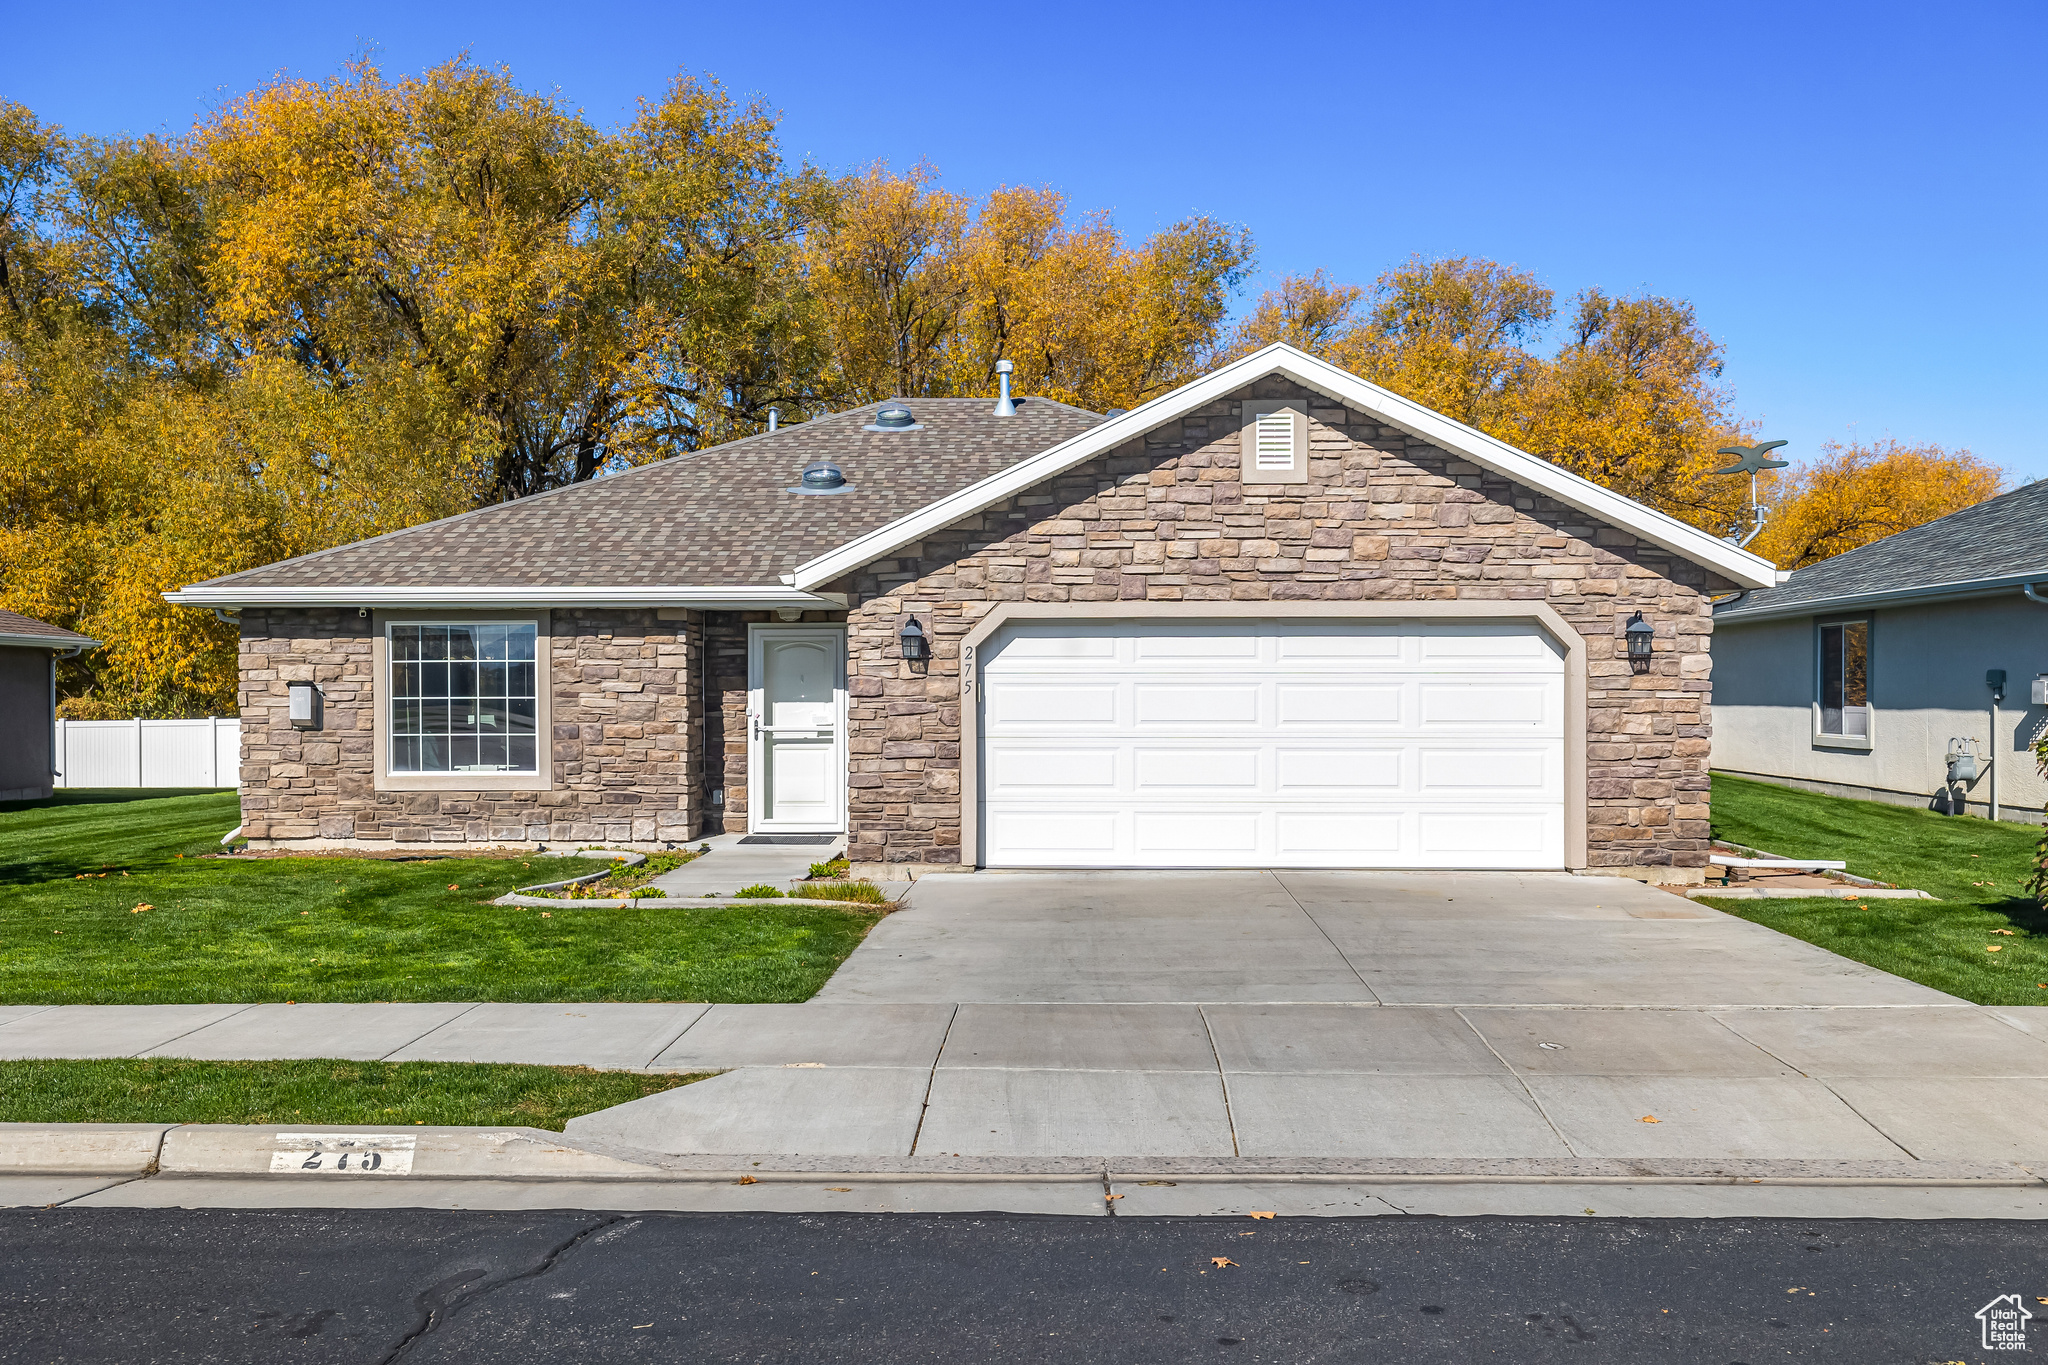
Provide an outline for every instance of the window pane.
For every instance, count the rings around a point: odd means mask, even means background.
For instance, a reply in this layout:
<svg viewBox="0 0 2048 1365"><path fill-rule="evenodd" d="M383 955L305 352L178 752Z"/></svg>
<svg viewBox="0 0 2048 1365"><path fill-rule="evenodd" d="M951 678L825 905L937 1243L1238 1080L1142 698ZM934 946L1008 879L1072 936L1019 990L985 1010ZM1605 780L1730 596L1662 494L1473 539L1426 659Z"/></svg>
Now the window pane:
<svg viewBox="0 0 2048 1365"><path fill-rule="evenodd" d="M537 695L535 689L535 665L531 663L514 663L507 666L507 696L532 698Z"/></svg>
<svg viewBox="0 0 2048 1365"><path fill-rule="evenodd" d="M1820 686L1821 730L1823 734L1838 735L1842 733L1843 683L1843 629L1838 624L1820 627Z"/></svg>
<svg viewBox="0 0 2048 1365"><path fill-rule="evenodd" d="M523 772L536 772L537 740L531 735L513 735L508 740L509 750L508 763L513 770Z"/></svg>
<svg viewBox="0 0 2048 1365"><path fill-rule="evenodd" d="M512 734L532 734L536 731L535 701L530 698L512 698L506 703L505 729Z"/></svg>
<svg viewBox="0 0 2048 1365"><path fill-rule="evenodd" d="M415 738L398 738L393 741L391 767L392 772L404 773L419 771L420 751L420 741Z"/></svg>
<svg viewBox="0 0 2048 1365"><path fill-rule="evenodd" d="M391 633L392 658L396 661L406 661L417 660L420 656L420 629L415 626L393 626Z"/></svg>
<svg viewBox="0 0 2048 1365"><path fill-rule="evenodd" d="M473 631L476 647L476 659L488 661L501 661L506 658L507 628L500 625L476 626Z"/></svg>
<svg viewBox="0 0 2048 1365"><path fill-rule="evenodd" d="M442 627L424 626L419 628L420 638L420 658L428 660L447 658L447 630Z"/></svg>
<svg viewBox="0 0 2048 1365"><path fill-rule="evenodd" d="M392 690L394 697L415 697L419 696L421 666L416 663L397 663L392 667Z"/></svg>
<svg viewBox="0 0 2048 1365"><path fill-rule="evenodd" d="M449 772L449 742L446 738L436 737L429 737L419 740L420 765L417 770L423 772Z"/></svg>
<svg viewBox="0 0 2048 1365"><path fill-rule="evenodd" d="M451 766L456 771L473 769L478 765L477 752L478 740L473 736L453 736L448 741Z"/></svg>
<svg viewBox="0 0 2048 1365"><path fill-rule="evenodd" d="M475 628L463 626L452 626L447 628L448 646L448 655L449 659L472 660L477 658L476 633Z"/></svg>
<svg viewBox="0 0 2048 1365"><path fill-rule="evenodd" d="M508 632L507 647L507 658L513 661L531 661L535 660L536 634L536 627L529 624L514 627Z"/></svg>
<svg viewBox="0 0 2048 1365"><path fill-rule="evenodd" d="M477 675L478 667L475 663L463 661L448 664L448 695L452 698L469 698L477 695Z"/></svg>
<svg viewBox="0 0 2048 1365"><path fill-rule="evenodd" d="M478 694L490 698L506 696L508 664L500 662L480 664L479 669Z"/></svg>
<svg viewBox="0 0 2048 1365"><path fill-rule="evenodd" d="M1868 622L1854 622L1843 625L1844 683L1843 703L1845 707L1862 707L1868 705Z"/></svg>
<svg viewBox="0 0 2048 1365"><path fill-rule="evenodd" d="M419 733L422 717L422 709L419 701L408 699L398 699L393 702L391 713L392 717L392 727L394 735L410 735Z"/></svg>
<svg viewBox="0 0 2048 1365"><path fill-rule="evenodd" d="M506 764L506 739L501 735L485 735L478 739L479 766L492 769L503 769Z"/></svg>
<svg viewBox="0 0 2048 1365"><path fill-rule="evenodd" d="M448 674L449 666L443 662L427 662L419 665L420 672L419 695L427 697L447 697L448 693Z"/></svg>

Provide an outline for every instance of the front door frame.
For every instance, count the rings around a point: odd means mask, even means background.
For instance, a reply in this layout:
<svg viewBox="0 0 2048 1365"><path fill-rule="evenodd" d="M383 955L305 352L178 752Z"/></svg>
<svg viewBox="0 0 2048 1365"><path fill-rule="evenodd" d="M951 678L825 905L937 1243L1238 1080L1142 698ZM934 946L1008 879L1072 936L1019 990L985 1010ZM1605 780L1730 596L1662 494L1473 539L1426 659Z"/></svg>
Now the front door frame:
<svg viewBox="0 0 2048 1365"><path fill-rule="evenodd" d="M749 623L747 638L748 691L747 696L747 827L749 833L844 833L847 825L849 759L847 661L847 628L841 623ZM837 681L835 685L835 739L832 769L837 773L839 810L834 824L768 819L765 810L767 795L765 763L767 748L762 730L765 718L763 648L770 637L788 638L793 635L833 639L837 660Z"/></svg>

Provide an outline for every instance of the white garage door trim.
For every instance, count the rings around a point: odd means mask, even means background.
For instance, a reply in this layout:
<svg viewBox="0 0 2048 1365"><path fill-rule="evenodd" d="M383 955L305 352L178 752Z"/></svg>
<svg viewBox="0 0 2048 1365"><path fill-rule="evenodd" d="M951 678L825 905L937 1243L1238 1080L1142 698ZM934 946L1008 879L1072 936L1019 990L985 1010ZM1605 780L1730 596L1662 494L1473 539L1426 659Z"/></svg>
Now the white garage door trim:
<svg viewBox="0 0 2048 1365"><path fill-rule="evenodd" d="M1575 630L1547 604L1518 602L1368 603L1357 602L1269 603L1143 603L1070 604L1004 603L992 610L961 643L962 729L962 861L983 862L981 697L983 645L1009 626L1025 622L1157 622L1167 620L1275 621L1294 622L1315 619L1384 623L1397 621L1518 623L1540 627L1563 654L1561 713L1562 743L1563 865L1574 870L1586 866L1585 728L1586 667L1584 642Z"/></svg>

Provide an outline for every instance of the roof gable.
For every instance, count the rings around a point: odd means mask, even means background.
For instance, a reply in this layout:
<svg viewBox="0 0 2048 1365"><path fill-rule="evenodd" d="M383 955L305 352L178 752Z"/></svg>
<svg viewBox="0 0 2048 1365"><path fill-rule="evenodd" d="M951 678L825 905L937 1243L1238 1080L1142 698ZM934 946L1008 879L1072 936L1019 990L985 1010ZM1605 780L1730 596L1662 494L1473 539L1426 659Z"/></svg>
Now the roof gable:
<svg viewBox="0 0 2048 1365"><path fill-rule="evenodd" d="M784 581L799 589L815 590L876 559L1029 488L1263 378L1278 374L1606 523L1623 529L1747 588L1776 583L1778 570L1765 559L1402 397L1284 343L1276 343L949 494L912 513L852 539L798 566Z"/></svg>

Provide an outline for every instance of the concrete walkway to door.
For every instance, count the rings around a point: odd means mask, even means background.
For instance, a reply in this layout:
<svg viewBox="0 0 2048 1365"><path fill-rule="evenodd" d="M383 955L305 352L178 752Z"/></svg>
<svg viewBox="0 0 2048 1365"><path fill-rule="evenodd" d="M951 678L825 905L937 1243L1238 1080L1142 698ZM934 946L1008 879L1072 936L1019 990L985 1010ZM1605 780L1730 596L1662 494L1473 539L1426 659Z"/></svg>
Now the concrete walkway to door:
<svg viewBox="0 0 2048 1365"><path fill-rule="evenodd" d="M569 1137L695 1157L772 1153L814 1161L1009 1168L1088 1159L1142 1159L1142 1169L1311 1169L1329 1162L1440 1172L1700 1168L1910 1179L1953 1175L1969 1162L2031 1181L2032 1163L2048 1169L2048 1024L2043 1011L1982 1009L1636 882L1555 874L1227 873L986 874L926 877L809 1004L713 1007L663 1054L665 1063L727 1074L570 1122Z"/></svg>

